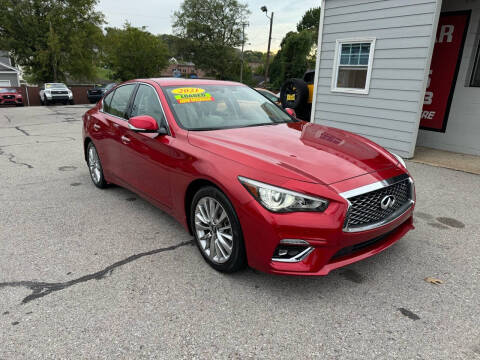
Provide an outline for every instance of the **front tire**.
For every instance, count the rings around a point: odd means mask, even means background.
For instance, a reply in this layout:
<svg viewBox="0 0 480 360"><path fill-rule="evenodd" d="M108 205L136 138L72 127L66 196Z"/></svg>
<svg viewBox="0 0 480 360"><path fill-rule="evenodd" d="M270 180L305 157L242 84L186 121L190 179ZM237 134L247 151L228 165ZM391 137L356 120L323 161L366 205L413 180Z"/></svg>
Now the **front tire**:
<svg viewBox="0 0 480 360"><path fill-rule="evenodd" d="M90 174L92 181L97 188L103 189L107 187L107 183L104 177L103 170L98 153L95 146L94 146L93 142L90 142L87 147L87 162L89 169Z"/></svg>
<svg viewBox="0 0 480 360"><path fill-rule="evenodd" d="M246 253L240 223L233 207L231 203L224 193L212 186L208 186L200 189L193 198L191 206L190 217L190 224L200 252L208 264L216 270L227 273L232 273L242 269L246 266Z"/></svg>

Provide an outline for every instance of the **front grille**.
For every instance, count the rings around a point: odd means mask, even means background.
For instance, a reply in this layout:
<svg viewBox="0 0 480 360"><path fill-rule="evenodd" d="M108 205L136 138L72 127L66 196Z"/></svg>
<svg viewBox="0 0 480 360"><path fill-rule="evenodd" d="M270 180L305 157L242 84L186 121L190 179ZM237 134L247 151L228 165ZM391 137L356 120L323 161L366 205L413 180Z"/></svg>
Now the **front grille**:
<svg viewBox="0 0 480 360"><path fill-rule="evenodd" d="M5 95L4 94L3 99L13 99L16 97L13 95Z"/></svg>
<svg viewBox="0 0 480 360"><path fill-rule="evenodd" d="M376 190L365 193L348 198L350 205L344 228L350 231L361 228L369 227L373 227L377 224L379 225L402 214L409 206L412 202L413 197L412 184L408 177L402 180ZM382 207L382 201L388 196L393 196L395 201L387 207Z"/></svg>
<svg viewBox="0 0 480 360"><path fill-rule="evenodd" d="M55 94L68 94L68 91L53 91L50 93Z"/></svg>

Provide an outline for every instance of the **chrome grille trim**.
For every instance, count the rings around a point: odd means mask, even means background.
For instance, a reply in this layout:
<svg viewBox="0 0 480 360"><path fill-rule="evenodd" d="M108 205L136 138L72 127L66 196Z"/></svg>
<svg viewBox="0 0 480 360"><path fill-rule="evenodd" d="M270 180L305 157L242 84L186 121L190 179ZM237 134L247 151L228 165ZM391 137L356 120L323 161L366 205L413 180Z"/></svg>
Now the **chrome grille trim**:
<svg viewBox="0 0 480 360"><path fill-rule="evenodd" d="M415 202L414 195L414 186L413 181L408 174L403 174L401 175L357 188L340 194L343 197L348 201L349 207L343 229L344 232L359 232L374 229L386 225L390 223L408 211ZM364 225L359 225L349 226L350 216L353 209L350 200L358 196L363 195L380 190L408 180L409 184L409 192L408 197L404 204L391 214L377 222L373 223L368 223Z"/></svg>

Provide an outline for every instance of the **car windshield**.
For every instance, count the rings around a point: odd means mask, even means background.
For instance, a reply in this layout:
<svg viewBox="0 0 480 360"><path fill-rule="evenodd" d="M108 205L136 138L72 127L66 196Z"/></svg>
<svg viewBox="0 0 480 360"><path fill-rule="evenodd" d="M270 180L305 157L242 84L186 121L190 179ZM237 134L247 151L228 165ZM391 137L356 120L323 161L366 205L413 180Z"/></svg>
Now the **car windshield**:
<svg viewBox="0 0 480 360"><path fill-rule="evenodd" d="M238 85L202 85L196 86L170 86L162 88L180 126L188 130L213 130L277 124L297 121L287 114L276 105L254 90L246 86Z"/></svg>
<svg viewBox="0 0 480 360"><path fill-rule="evenodd" d="M66 88L66 85L62 83L49 83L45 85L45 88Z"/></svg>
<svg viewBox="0 0 480 360"><path fill-rule="evenodd" d="M0 91L0 93L15 93L18 91L14 88L1 88Z"/></svg>

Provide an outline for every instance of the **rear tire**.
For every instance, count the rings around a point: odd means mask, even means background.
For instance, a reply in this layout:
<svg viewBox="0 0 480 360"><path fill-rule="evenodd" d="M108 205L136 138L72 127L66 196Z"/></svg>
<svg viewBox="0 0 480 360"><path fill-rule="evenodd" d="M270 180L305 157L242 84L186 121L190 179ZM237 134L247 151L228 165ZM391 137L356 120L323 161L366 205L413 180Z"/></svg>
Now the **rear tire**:
<svg viewBox="0 0 480 360"><path fill-rule="evenodd" d="M200 252L205 260L211 267L220 272L231 273L241 270L247 265L246 254L241 226L235 211L231 203L224 193L212 186L208 186L200 189L194 196L191 204L190 217L190 225Z"/></svg>
<svg viewBox="0 0 480 360"><path fill-rule="evenodd" d="M93 142L89 142L87 149L87 163L92 181L97 188L103 189L107 187L107 183L104 177L103 170L98 153L95 146L94 146Z"/></svg>

